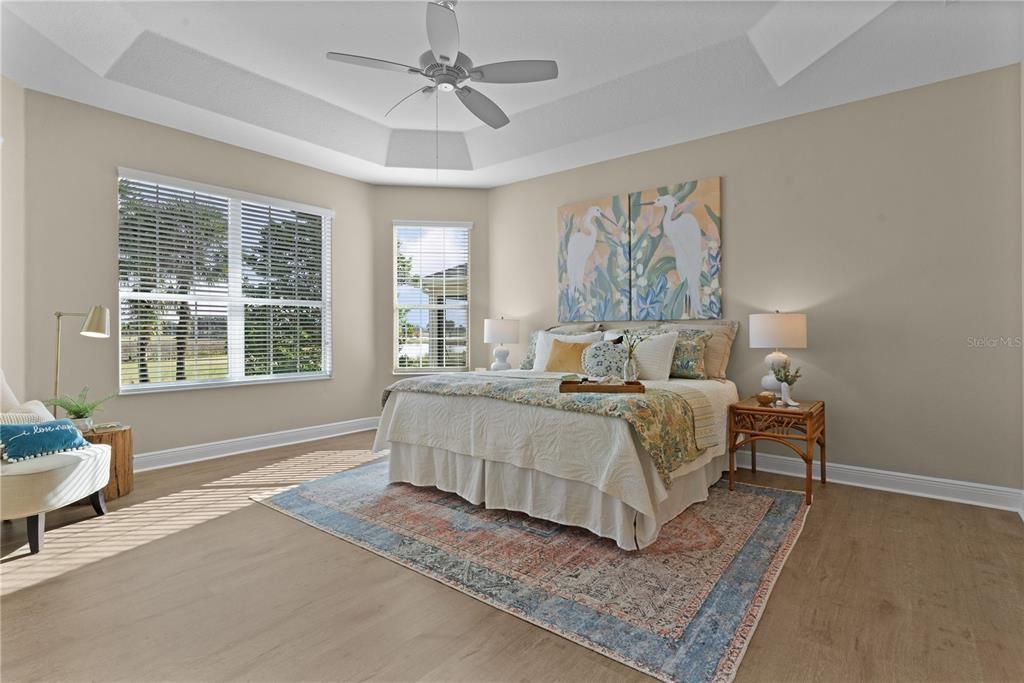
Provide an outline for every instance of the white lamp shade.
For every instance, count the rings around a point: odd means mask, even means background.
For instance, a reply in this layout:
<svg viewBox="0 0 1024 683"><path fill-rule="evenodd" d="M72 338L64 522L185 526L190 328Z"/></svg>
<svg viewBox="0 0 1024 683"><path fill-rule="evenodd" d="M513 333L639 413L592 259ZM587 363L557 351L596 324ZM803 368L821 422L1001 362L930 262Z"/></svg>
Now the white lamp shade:
<svg viewBox="0 0 1024 683"><path fill-rule="evenodd" d="M750 314L749 319L749 330L750 348L771 348L806 349L807 345L806 315L801 313L768 313L764 314Z"/></svg>
<svg viewBox="0 0 1024 683"><path fill-rule="evenodd" d="M500 318L498 319L484 319L484 342L500 344L518 342L520 324L518 320Z"/></svg>
<svg viewBox="0 0 1024 683"><path fill-rule="evenodd" d="M110 312L108 308L100 305L95 305L90 308L79 334L85 336L99 338L108 338L110 335Z"/></svg>

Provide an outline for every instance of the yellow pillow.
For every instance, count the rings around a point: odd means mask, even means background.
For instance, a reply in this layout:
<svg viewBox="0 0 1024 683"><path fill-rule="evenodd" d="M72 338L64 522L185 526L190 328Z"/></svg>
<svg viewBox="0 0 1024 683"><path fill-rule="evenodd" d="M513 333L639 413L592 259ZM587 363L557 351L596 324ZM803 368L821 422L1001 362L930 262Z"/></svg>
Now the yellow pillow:
<svg viewBox="0 0 1024 683"><path fill-rule="evenodd" d="M587 347L591 345L591 342L581 343L564 342L553 338L551 351L544 370L549 372L584 373L582 362L583 354Z"/></svg>

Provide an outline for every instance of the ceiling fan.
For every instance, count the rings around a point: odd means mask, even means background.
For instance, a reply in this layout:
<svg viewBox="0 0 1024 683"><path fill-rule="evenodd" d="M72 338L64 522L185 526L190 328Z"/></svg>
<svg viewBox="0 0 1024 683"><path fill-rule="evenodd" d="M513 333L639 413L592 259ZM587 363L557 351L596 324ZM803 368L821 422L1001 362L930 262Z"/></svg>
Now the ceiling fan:
<svg viewBox="0 0 1024 683"><path fill-rule="evenodd" d="M466 108L486 124L496 129L509 123L509 118L497 104L474 88L463 84L467 81L487 83L527 83L553 79L558 77L557 62L550 60L522 60L499 62L476 66L466 54L460 52L459 30L455 10L456 0L440 0L427 3L426 14L427 37L430 48L419 57L419 67L363 56L336 52L327 52L328 59L351 64L424 76L432 82L401 99L384 115L386 116L405 101L417 95L426 96L436 92L455 92Z"/></svg>

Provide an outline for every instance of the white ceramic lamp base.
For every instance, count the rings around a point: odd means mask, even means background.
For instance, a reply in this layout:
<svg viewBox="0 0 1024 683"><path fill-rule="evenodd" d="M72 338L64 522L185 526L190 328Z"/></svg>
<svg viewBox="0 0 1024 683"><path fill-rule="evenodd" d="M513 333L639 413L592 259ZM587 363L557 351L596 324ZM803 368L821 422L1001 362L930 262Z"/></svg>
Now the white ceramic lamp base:
<svg viewBox="0 0 1024 683"><path fill-rule="evenodd" d="M498 371L511 369L510 365L507 361L509 353L509 349L502 347L496 347L493 352L495 360L488 368L492 371Z"/></svg>
<svg viewBox="0 0 1024 683"><path fill-rule="evenodd" d="M774 369L783 366L789 362L789 357L784 353L776 349L765 357L765 363L770 371L761 379L761 384L764 389L775 393L779 393L781 389L781 383L774 377Z"/></svg>

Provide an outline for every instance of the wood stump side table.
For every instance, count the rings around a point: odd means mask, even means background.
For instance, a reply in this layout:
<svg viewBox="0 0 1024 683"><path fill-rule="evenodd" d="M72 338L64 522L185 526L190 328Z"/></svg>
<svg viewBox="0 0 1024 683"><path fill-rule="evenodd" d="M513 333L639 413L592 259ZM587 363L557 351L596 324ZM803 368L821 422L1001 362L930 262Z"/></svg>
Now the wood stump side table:
<svg viewBox="0 0 1024 683"><path fill-rule="evenodd" d="M84 438L92 444L106 444L111 446L110 476L109 484L103 489L104 496L107 501L115 499L131 492L134 485L134 470L133 461L134 457L132 432L131 427L125 426L120 428L96 432L91 430L83 433Z"/></svg>
<svg viewBox="0 0 1024 683"><path fill-rule="evenodd" d="M810 506L812 499L813 473L812 469L815 443L820 447L820 476L822 485L826 483L826 453L825 404L821 401L802 401L795 407L760 406L754 396L730 405L728 420L729 490L734 490L735 476L735 452L740 447L750 443L751 457L751 470L756 473L756 441L761 440L772 441L786 445L805 462L805 503Z"/></svg>

